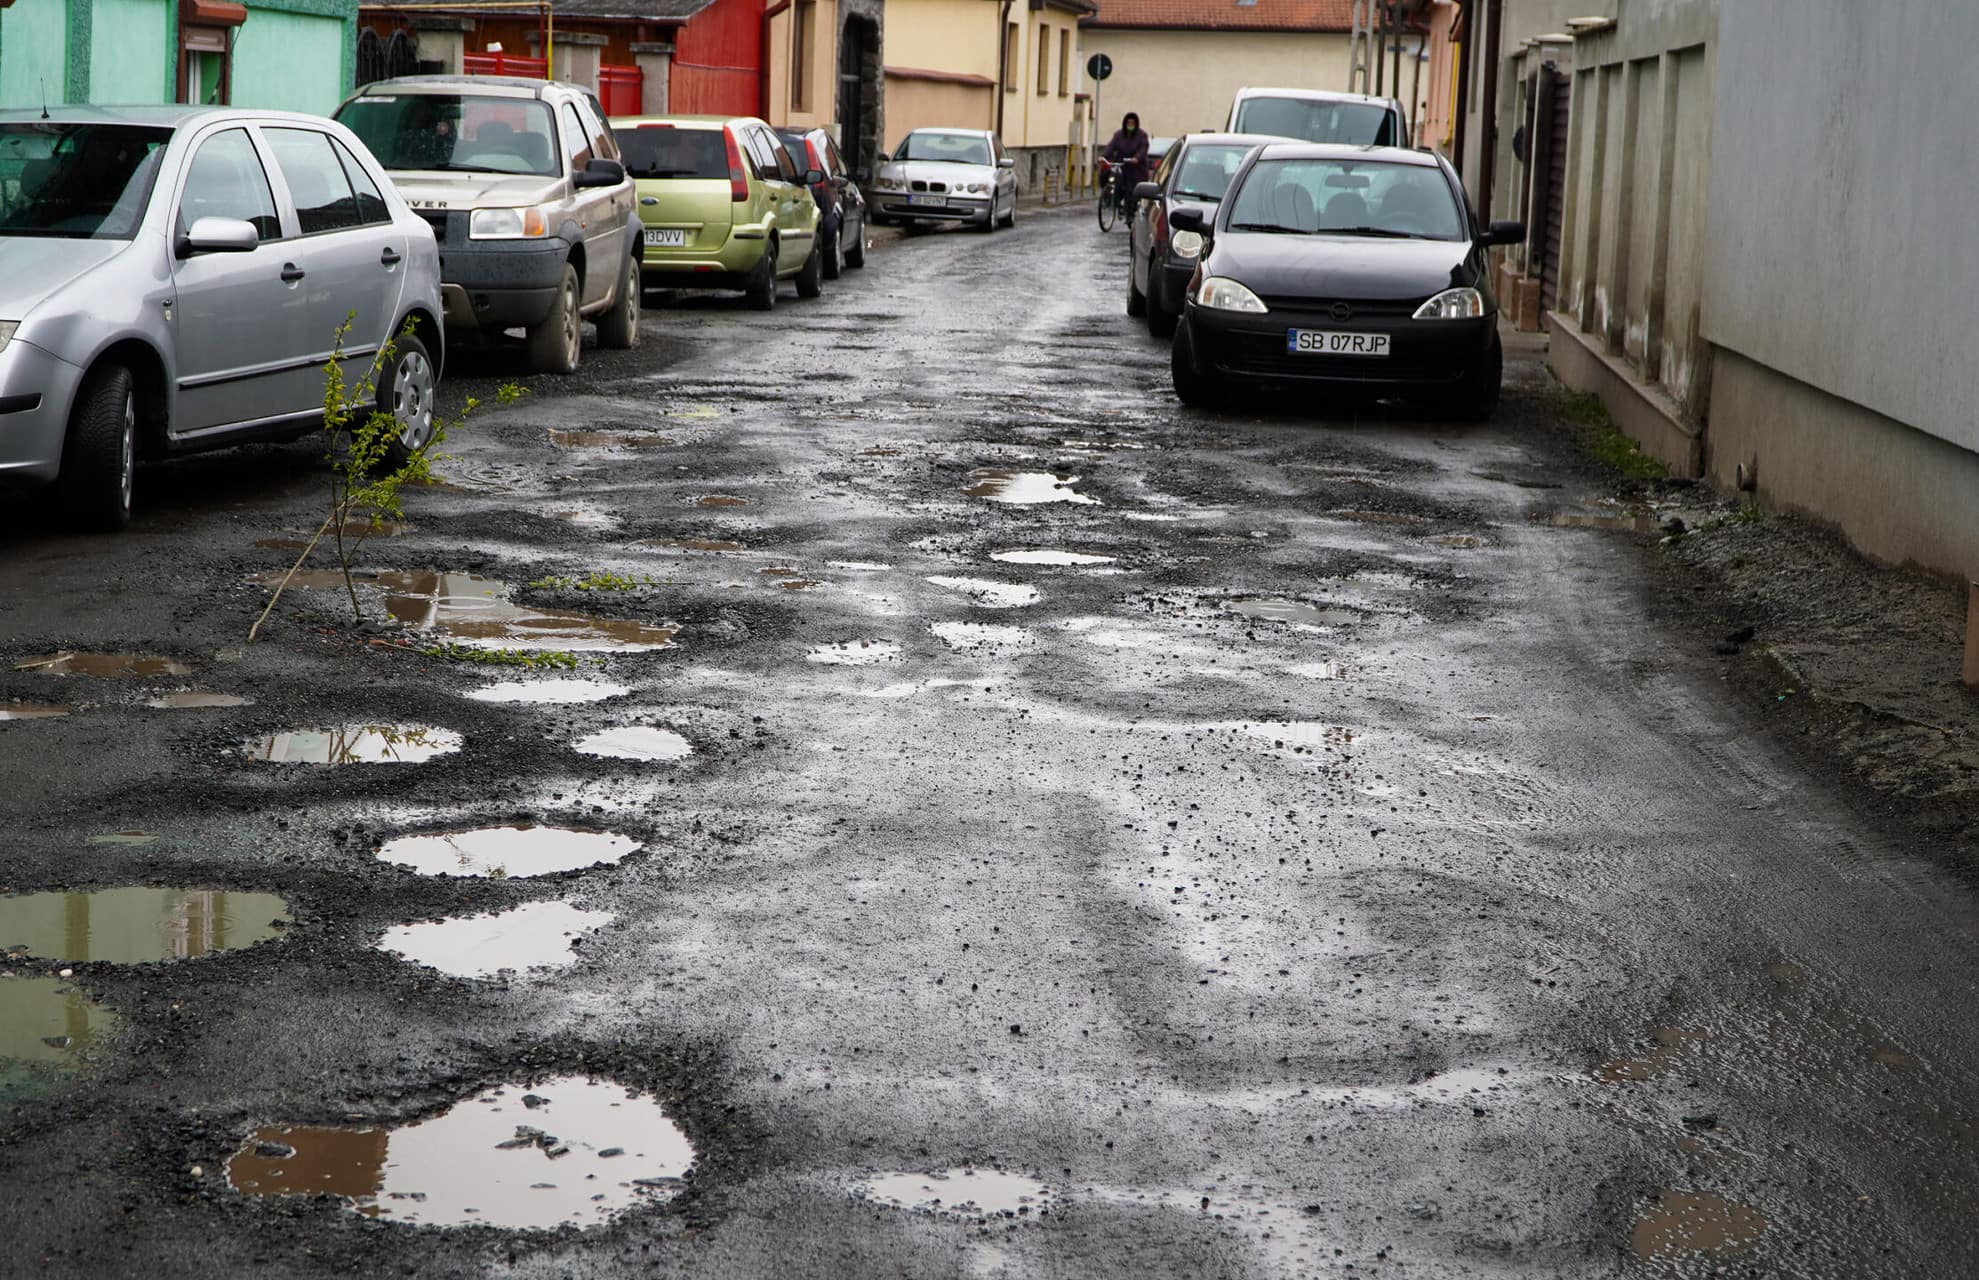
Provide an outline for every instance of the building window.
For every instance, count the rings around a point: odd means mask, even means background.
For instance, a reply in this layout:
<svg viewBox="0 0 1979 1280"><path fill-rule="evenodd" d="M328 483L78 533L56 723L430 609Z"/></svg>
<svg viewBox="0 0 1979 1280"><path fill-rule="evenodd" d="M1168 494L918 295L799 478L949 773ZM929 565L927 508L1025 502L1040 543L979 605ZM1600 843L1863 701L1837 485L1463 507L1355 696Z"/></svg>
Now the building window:
<svg viewBox="0 0 1979 1280"><path fill-rule="evenodd" d="M1071 96L1071 54L1070 43L1071 33L1069 29L1059 31L1058 95L1062 97Z"/></svg>
<svg viewBox="0 0 1979 1280"><path fill-rule="evenodd" d="M178 7L179 27L176 84L178 102L205 105L230 105L231 79L231 44L234 31L248 16L245 6L232 0L180 0Z"/></svg>
<svg viewBox="0 0 1979 1280"><path fill-rule="evenodd" d="M1040 97L1048 93L1049 80L1048 76L1050 59L1049 28L1043 24L1038 24L1035 48L1037 61L1036 74L1036 92Z"/></svg>
<svg viewBox="0 0 1979 1280"><path fill-rule="evenodd" d="M1016 92L1018 88L1018 63L1020 52L1021 33L1019 23L1012 22L1007 24L1004 53L1003 88L1005 92Z"/></svg>
<svg viewBox="0 0 1979 1280"><path fill-rule="evenodd" d="M813 84L812 65L816 48L816 0L797 0L792 11L793 44L790 73L792 110L806 112L812 111Z"/></svg>

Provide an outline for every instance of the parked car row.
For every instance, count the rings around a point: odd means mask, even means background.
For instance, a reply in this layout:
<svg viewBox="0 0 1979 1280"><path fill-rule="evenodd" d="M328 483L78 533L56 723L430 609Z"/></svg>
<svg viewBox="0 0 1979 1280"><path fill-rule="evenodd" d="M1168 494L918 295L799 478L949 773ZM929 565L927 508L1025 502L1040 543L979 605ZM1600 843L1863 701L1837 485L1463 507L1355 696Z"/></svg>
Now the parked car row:
<svg viewBox="0 0 1979 1280"><path fill-rule="evenodd" d="M810 298L843 268L863 266L867 206L825 130L775 132L760 119L715 117L607 118L593 93L573 85L502 77L417 75L364 86L328 119L282 112L194 106L0 111L0 484L58 484L67 511L86 527L119 528L129 519L137 459L305 435L324 423L323 367L339 352L349 383L374 382L378 408L399 422L399 461L431 439L436 392L449 352L520 329L532 369L575 372L587 320L605 349L634 346L646 289L733 288L767 310L785 281Z"/></svg>

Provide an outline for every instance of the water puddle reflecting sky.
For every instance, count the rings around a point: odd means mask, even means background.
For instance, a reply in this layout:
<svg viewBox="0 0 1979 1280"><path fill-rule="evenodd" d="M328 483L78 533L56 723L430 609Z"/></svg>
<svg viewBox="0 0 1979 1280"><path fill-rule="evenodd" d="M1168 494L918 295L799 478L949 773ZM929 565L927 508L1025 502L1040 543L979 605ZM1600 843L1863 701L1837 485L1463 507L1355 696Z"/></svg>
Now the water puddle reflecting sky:
<svg viewBox="0 0 1979 1280"><path fill-rule="evenodd" d="M574 940L615 920L613 913L582 910L563 902L530 903L507 911L398 926L386 930L378 942L379 949L459 978L482 978L503 972L564 967L575 963Z"/></svg>
<svg viewBox="0 0 1979 1280"><path fill-rule="evenodd" d="M464 739L456 731L420 725L369 725L279 732L247 741L242 750L250 759L274 763L337 765L372 763L383 764L417 763L458 751Z"/></svg>
<svg viewBox="0 0 1979 1280"><path fill-rule="evenodd" d="M990 559L1006 563L1053 566L1087 566L1113 563L1116 557L1052 549L1018 549L993 553Z"/></svg>
<svg viewBox="0 0 1979 1280"><path fill-rule="evenodd" d="M394 838L383 845L376 856L382 861L405 866L425 876L532 877L616 863L642 847L639 841L615 833L530 825L512 825Z"/></svg>
<svg viewBox="0 0 1979 1280"><path fill-rule="evenodd" d="M143 705L149 708L167 710L202 709L238 707L253 705L253 699L231 694L195 691L184 691L147 699Z"/></svg>
<svg viewBox="0 0 1979 1280"><path fill-rule="evenodd" d="M1249 597L1226 600L1223 607L1227 610L1251 619L1302 625L1345 625L1361 621L1363 616L1350 609L1323 607L1288 598Z"/></svg>
<svg viewBox="0 0 1979 1280"><path fill-rule="evenodd" d="M65 704L47 704L5 703L0 705L0 722L57 718L69 715L72 708Z"/></svg>
<svg viewBox="0 0 1979 1280"><path fill-rule="evenodd" d="M899 1208L939 1214L977 1218L1038 1215L1048 1211L1052 1195L1043 1182L1036 1178L992 1170L958 1168L942 1172L882 1174L858 1184L858 1193L862 1199Z"/></svg>
<svg viewBox="0 0 1979 1280"><path fill-rule="evenodd" d="M974 605L984 608L1015 608L1027 606L1041 600L1041 592L1027 584L1008 583L993 580L961 577L934 576L927 579L929 583L966 595Z"/></svg>
<svg viewBox="0 0 1979 1280"><path fill-rule="evenodd" d="M473 700L491 703L514 703L544 705L565 705L597 702L631 693L631 687L616 683L563 678L502 682L467 692L464 696Z"/></svg>
<svg viewBox="0 0 1979 1280"><path fill-rule="evenodd" d="M248 946L280 936L289 920L289 905L280 897L266 893L133 887L79 892L48 892L0 896L0 952L75 963L100 961L127 964L197 957Z"/></svg>
<svg viewBox="0 0 1979 1280"><path fill-rule="evenodd" d="M471 648L633 653L671 648L677 627L601 618L573 611L535 608L511 602L509 584L476 574L415 571L356 574L358 586L384 592L386 611L396 620L416 630ZM311 571L294 575L290 588L342 591L345 583L339 571ZM257 579L267 585L279 581L282 575L273 573Z"/></svg>
<svg viewBox="0 0 1979 1280"><path fill-rule="evenodd" d="M692 752L691 744L682 735L667 729L642 726L624 726L594 733L576 742L572 749L587 755L642 761L670 761L684 758Z"/></svg>
<svg viewBox="0 0 1979 1280"><path fill-rule="evenodd" d="M1078 475L984 469L971 472L971 483L962 490L967 495L1011 505L1034 505L1059 502L1086 505L1100 505L1098 499L1079 493L1073 488L1081 479Z"/></svg>
<svg viewBox="0 0 1979 1280"><path fill-rule="evenodd" d="M59 977L0 975L0 1101L7 1097L13 1068L30 1070L75 1067L93 1050L100 1047L116 1024L112 1012L90 1000L79 988Z"/></svg>

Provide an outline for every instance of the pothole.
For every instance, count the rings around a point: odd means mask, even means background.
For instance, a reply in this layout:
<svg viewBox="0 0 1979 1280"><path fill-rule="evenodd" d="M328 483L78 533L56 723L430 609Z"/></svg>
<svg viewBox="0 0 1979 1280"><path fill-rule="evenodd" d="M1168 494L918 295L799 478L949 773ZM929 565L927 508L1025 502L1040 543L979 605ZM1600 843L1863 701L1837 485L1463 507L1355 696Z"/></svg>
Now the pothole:
<svg viewBox="0 0 1979 1280"><path fill-rule="evenodd" d="M744 544L734 541L707 539L660 540L649 543L637 543L633 545L650 545L663 548L704 552L731 552L743 550Z"/></svg>
<svg viewBox="0 0 1979 1280"><path fill-rule="evenodd" d="M1466 550L1478 548L1481 544L1481 539L1473 535L1447 534L1431 536L1425 540L1434 545L1452 549Z"/></svg>
<svg viewBox="0 0 1979 1280"><path fill-rule="evenodd" d="M0 972L0 1104L15 1092L32 1093L46 1073L80 1066L106 1041L115 1024L115 1015L68 982L56 977L35 976L21 977Z"/></svg>
<svg viewBox="0 0 1979 1280"><path fill-rule="evenodd" d="M1017 564L1073 567L1115 563L1116 557L1052 549L1018 549L992 553L991 560Z"/></svg>
<svg viewBox="0 0 1979 1280"><path fill-rule="evenodd" d="M400 865L423 875L497 878L542 876L616 863L643 847L638 840L615 833L569 829L529 824L481 828L452 832L397 837L386 842L377 852L378 860Z"/></svg>
<svg viewBox="0 0 1979 1280"><path fill-rule="evenodd" d="M0 703L0 722L8 721L41 719L67 716L73 709L67 704L58 704Z"/></svg>
<svg viewBox="0 0 1979 1280"><path fill-rule="evenodd" d="M330 1194L343 1197L354 1212L426 1226L488 1225L518 1230L595 1226L642 1202L662 1202L679 1194L695 1157L693 1145L656 1100L609 1082L565 1075L530 1085L495 1086L429 1118L398 1127L269 1126L258 1129L227 1162L226 1177L234 1190L257 1196Z"/></svg>
<svg viewBox="0 0 1979 1280"><path fill-rule="evenodd" d="M560 678L550 679L502 682L467 692L464 696L477 701L492 703L513 703L547 705L565 705L597 702L631 693L631 687L610 682Z"/></svg>
<svg viewBox="0 0 1979 1280"><path fill-rule="evenodd" d="M253 700L242 696L222 693L195 691L183 691L146 699L143 705L150 708L167 710L223 708L249 706L253 705Z"/></svg>
<svg viewBox="0 0 1979 1280"><path fill-rule="evenodd" d="M601 618L573 611L533 608L512 603L508 584L475 574L416 571L355 574L356 583L384 591L387 613L406 626L473 648L636 653L672 647L677 627ZM294 589L343 591L345 584L340 570L297 573L289 584ZM257 580L268 586L281 580L281 574L262 574Z"/></svg>
<svg viewBox="0 0 1979 1280"><path fill-rule="evenodd" d="M1036 588L1026 584L1006 583L993 580L959 577L934 576L925 579L930 583L968 596L972 603L982 608L1016 608L1030 605L1041 599L1041 594Z"/></svg>
<svg viewBox="0 0 1979 1280"><path fill-rule="evenodd" d="M551 512L553 518L563 520L579 528L603 530L617 529L622 523L621 517L614 512L605 509L587 505L581 505Z"/></svg>
<svg viewBox="0 0 1979 1280"><path fill-rule="evenodd" d="M960 622L943 622L930 625L929 630L955 652L966 654L977 654L1001 651L1034 649L1037 641L1030 632L1020 627Z"/></svg>
<svg viewBox="0 0 1979 1280"><path fill-rule="evenodd" d="M905 1172L879 1175L858 1185L858 1194L867 1201L909 1210L973 1218L1012 1217L1048 1214L1052 1195L1041 1179L998 1171L961 1168L935 1173Z"/></svg>
<svg viewBox="0 0 1979 1280"><path fill-rule="evenodd" d="M13 664L13 670L50 675L82 675L103 678L135 678L165 676L183 676L191 673L190 667L172 658L152 655L97 653L65 652L25 659Z"/></svg>
<svg viewBox="0 0 1979 1280"><path fill-rule="evenodd" d="M1343 663L1335 661L1320 661L1286 667L1288 673L1309 679L1328 681L1345 679L1346 669Z"/></svg>
<svg viewBox="0 0 1979 1280"><path fill-rule="evenodd" d="M1648 1215L1636 1223L1630 1235L1630 1250L1638 1259L1647 1260L1685 1252L1723 1254L1744 1248L1759 1238L1769 1226L1766 1217L1755 1209L1711 1194L1662 1190L1653 1197Z"/></svg>
<svg viewBox="0 0 1979 1280"><path fill-rule="evenodd" d="M376 946L411 962L460 978L488 978L503 972L566 967L576 962L575 946L581 937L612 922L616 917L610 912L586 911L562 902L529 903L507 911L396 926L386 930Z"/></svg>
<svg viewBox="0 0 1979 1280"><path fill-rule="evenodd" d="M1068 474L981 469L971 473L971 483L962 490L967 495L1005 504L1030 505L1060 502L1087 505L1100 505L1098 499L1079 493L1073 487L1082 477Z"/></svg>
<svg viewBox="0 0 1979 1280"><path fill-rule="evenodd" d="M81 892L45 892L0 896L0 954L18 954L46 960L132 964L197 957L250 946L280 936L290 921L288 903L274 894L169 888L129 887Z"/></svg>
<svg viewBox="0 0 1979 1280"><path fill-rule="evenodd" d="M888 641L861 640L816 646L807 652L806 660L815 663L834 665L864 666L888 664L901 661L904 652L899 644Z"/></svg>
<svg viewBox="0 0 1979 1280"><path fill-rule="evenodd" d="M704 508L731 508L749 505L749 500L738 496L717 494L704 496L697 500L695 505Z"/></svg>
<svg viewBox="0 0 1979 1280"><path fill-rule="evenodd" d="M1362 615L1350 609L1322 607L1290 598L1251 597L1227 599L1222 606L1226 610L1251 619L1302 625L1345 625L1363 621Z"/></svg>
<svg viewBox="0 0 1979 1280"><path fill-rule="evenodd" d="M1651 1046L1647 1052L1637 1058L1619 1059L1603 1063L1593 1069L1594 1077L1606 1083L1638 1082L1657 1078L1674 1069L1687 1047L1706 1039L1704 1032L1672 1027L1656 1027L1651 1034Z"/></svg>
<svg viewBox="0 0 1979 1280"><path fill-rule="evenodd" d="M547 433L552 444L567 449L616 450L670 447L677 443L672 438L649 433L593 429L570 429L550 428Z"/></svg>
<svg viewBox="0 0 1979 1280"><path fill-rule="evenodd" d="M572 749L588 755L650 762L679 760L691 754L692 746L685 737L671 730L642 726L626 726L596 732L574 743Z"/></svg>
<svg viewBox="0 0 1979 1280"><path fill-rule="evenodd" d="M247 741L242 752L250 759L273 763L336 765L371 763L390 764L417 763L458 751L464 741L458 732L429 726L405 724L401 725L366 725L278 732Z"/></svg>

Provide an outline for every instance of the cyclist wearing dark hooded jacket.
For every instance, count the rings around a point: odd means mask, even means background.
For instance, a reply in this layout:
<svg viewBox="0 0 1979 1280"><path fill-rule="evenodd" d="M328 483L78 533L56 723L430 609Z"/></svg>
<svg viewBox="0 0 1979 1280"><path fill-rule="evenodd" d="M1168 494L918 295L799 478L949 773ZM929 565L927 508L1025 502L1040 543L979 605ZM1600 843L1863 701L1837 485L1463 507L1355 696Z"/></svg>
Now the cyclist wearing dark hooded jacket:
<svg viewBox="0 0 1979 1280"><path fill-rule="evenodd" d="M1137 113L1129 112L1124 116L1121 128L1112 136L1103 153L1104 160L1122 165L1117 189L1129 197L1139 183L1146 180L1148 164L1149 137L1141 127Z"/></svg>

